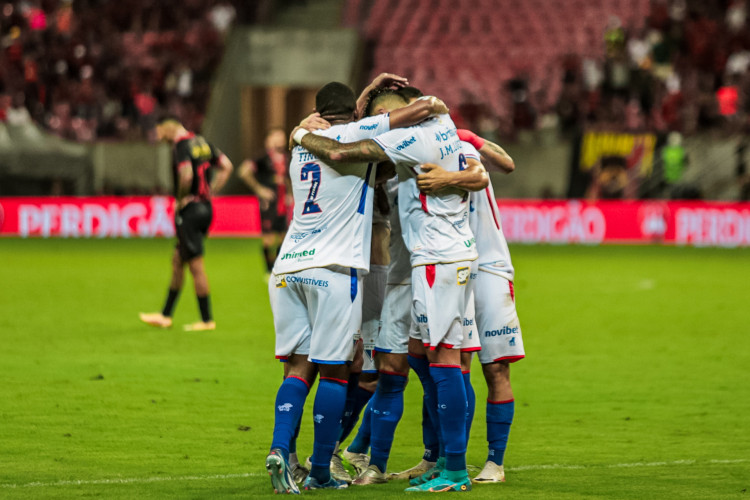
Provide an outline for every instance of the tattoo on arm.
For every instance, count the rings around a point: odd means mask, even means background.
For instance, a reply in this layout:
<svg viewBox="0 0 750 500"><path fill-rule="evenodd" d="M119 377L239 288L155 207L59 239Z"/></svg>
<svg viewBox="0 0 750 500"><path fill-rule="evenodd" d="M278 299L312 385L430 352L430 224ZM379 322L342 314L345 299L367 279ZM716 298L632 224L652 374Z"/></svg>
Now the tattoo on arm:
<svg viewBox="0 0 750 500"><path fill-rule="evenodd" d="M302 140L302 146L312 153L327 162L342 163L373 162L386 161L389 159L383 150L373 140L367 140L351 143L340 143L331 139L312 134L307 134Z"/></svg>

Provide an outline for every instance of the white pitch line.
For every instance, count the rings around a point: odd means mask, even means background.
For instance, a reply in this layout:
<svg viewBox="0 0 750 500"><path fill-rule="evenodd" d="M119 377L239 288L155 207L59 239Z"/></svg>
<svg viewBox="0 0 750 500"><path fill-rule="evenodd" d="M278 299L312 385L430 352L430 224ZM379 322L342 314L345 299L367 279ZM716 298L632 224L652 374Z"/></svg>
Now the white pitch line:
<svg viewBox="0 0 750 500"><path fill-rule="evenodd" d="M67 480L52 482L35 482L19 484L0 484L0 488L9 489L68 486L88 485L140 484L160 482L181 481L200 481L233 479L265 476L261 473L242 473L240 474L224 474L197 476L162 476L142 478L123 478L88 480ZM597 469L656 467L679 465L694 465L702 463L711 464L727 464L748 463L750 459L719 459L709 460L704 462L692 459L685 460L607 464L579 465L571 464L549 464L527 465L508 467L508 471L564 470Z"/></svg>
<svg viewBox="0 0 750 500"><path fill-rule="evenodd" d="M221 479L219 480L253 477L264 475L259 473L243 473L241 474L207 475L201 476L162 476L143 478L122 478L91 480L65 480L53 482L35 482L20 484L0 484L0 487L9 489L22 488L49 487L79 485L99 485L122 484L138 484L158 482L183 481L199 481Z"/></svg>

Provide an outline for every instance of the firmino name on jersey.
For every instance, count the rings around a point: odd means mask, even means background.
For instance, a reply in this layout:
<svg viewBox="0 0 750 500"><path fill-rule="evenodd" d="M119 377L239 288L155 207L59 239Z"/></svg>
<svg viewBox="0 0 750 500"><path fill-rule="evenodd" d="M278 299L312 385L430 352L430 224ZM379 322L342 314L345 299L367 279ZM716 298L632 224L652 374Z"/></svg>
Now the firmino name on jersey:
<svg viewBox="0 0 750 500"><path fill-rule="evenodd" d="M301 252L288 252L284 254L281 258L281 260L293 259L298 258L306 257L310 257L314 256L315 252L315 248L309 250L305 250Z"/></svg>
<svg viewBox="0 0 750 500"><path fill-rule="evenodd" d="M299 156L298 161L301 162L305 162L318 161L318 158L313 154L309 152L305 151L301 152L299 152Z"/></svg>

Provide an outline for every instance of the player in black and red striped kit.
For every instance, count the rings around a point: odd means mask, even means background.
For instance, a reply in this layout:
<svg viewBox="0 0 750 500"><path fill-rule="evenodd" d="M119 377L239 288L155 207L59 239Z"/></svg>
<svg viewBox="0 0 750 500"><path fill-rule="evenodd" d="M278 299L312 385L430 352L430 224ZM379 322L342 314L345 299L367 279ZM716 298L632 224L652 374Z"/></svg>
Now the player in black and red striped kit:
<svg viewBox="0 0 750 500"><path fill-rule="evenodd" d="M200 136L188 131L175 117L165 117L158 122L156 129L158 140L174 144L173 168L175 199L175 223L177 242L172 261L172 275L168 293L163 310L159 313L140 313L140 319L150 325L165 328L171 327L173 310L184 280L184 265L188 266L192 273L202 321L185 326L185 330L214 330L216 325L212 317L209 298L209 286L203 259L203 240L206 236L213 217L211 201L212 193L218 192L225 184L233 168L231 161L223 153Z"/></svg>

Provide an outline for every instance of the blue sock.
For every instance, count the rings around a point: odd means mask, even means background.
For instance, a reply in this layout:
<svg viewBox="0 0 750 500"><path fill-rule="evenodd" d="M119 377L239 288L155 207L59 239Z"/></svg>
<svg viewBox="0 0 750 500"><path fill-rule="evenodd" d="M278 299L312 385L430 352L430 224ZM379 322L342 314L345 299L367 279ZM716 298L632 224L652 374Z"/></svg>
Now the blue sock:
<svg viewBox="0 0 750 500"><path fill-rule="evenodd" d="M433 424L428 412L425 401L423 399L422 410L422 427L423 441L425 449L423 459L429 462L436 462L440 451L438 432L436 428Z"/></svg>
<svg viewBox="0 0 750 500"><path fill-rule="evenodd" d="M300 431L303 412L300 413L300 418L297 423L292 439L290 442L289 451L291 453L296 453L296 449L297 439L299 435Z"/></svg>
<svg viewBox="0 0 750 500"><path fill-rule="evenodd" d="M403 395L407 380L407 375L380 371L379 378L376 391L372 399L372 417L371 458L369 464L377 466L381 472L385 472L396 428L403 413L404 405Z"/></svg>
<svg viewBox="0 0 750 500"><path fill-rule="evenodd" d="M371 413L372 397L368 403L364 411L358 432L352 442L347 448L347 450L353 453L367 453L370 447L372 415Z"/></svg>
<svg viewBox="0 0 750 500"><path fill-rule="evenodd" d="M487 437L489 449L487 461L492 461L499 465L503 465L504 456L511 426L514 414L514 399L507 401L494 402L489 400L487 402L486 418L487 424Z"/></svg>
<svg viewBox="0 0 750 500"><path fill-rule="evenodd" d="M426 358L409 355L408 360L410 366L417 374L423 387L424 396L423 397L423 406L426 410L438 441L438 456L444 456L443 441L440 429L439 418L437 408L437 389L430 373L429 362ZM423 436L426 431L423 427ZM436 461L437 457L433 460Z"/></svg>
<svg viewBox="0 0 750 500"><path fill-rule="evenodd" d="M320 377L313 408L314 432L314 443L311 461L312 465L310 475L322 483L330 481L330 473L329 466L340 431L340 426L346 400L346 381L324 377Z"/></svg>
<svg viewBox="0 0 750 500"><path fill-rule="evenodd" d="M271 449L279 448L287 461L289 457L290 444L292 440L297 426L300 421L304 405L309 389L307 383L302 379L295 377L286 377L282 383L277 393L275 404L275 419Z"/></svg>
<svg viewBox="0 0 750 500"><path fill-rule="evenodd" d="M463 377L459 365L451 365L431 364L429 370L437 390L437 395L440 432L444 443L446 462L446 471L466 471L466 418L467 400ZM459 428L464 432L458 432Z"/></svg>
<svg viewBox="0 0 750 500"><path fill-rule="evenodd" d="M359 419L362 410L368 403L372 397L373 393L359 386L359 373L357 377L353 390L347 386L347 398L340 436L338 441L342 444L351 433ZM348 384L352 383L351 376ZM351 397L349 393L351 390Z"/></svg>
<svg viewBox="0 0 750 500"><path fill-rule="evenodd" d="M463 376L467 399L466 424L466 440L468 445L473 419L474 418L476 399L475 392L471 383L471 372L463 372Z"/></svg>

